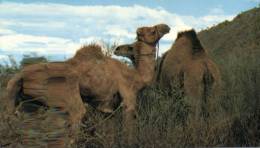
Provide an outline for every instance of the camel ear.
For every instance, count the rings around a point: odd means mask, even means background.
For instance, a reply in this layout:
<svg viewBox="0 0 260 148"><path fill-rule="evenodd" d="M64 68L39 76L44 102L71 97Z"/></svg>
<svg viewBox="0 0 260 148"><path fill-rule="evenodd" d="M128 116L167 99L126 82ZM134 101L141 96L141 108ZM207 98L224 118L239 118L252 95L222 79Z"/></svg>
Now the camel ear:
<svg viewBox="0 0 260 148"><path fill-rule="evenodd" d="M138 28L136 32L137 36L137 40L139 41L143 41L144 40L143 33L143 29L142 28Z"/></svg>
<svg viewBox="0 0 260 148"><path fill-rule="evenodd" d="M137 36L141 36L142 34L142 28L138 28L136 32L137 34Z"/></svg>

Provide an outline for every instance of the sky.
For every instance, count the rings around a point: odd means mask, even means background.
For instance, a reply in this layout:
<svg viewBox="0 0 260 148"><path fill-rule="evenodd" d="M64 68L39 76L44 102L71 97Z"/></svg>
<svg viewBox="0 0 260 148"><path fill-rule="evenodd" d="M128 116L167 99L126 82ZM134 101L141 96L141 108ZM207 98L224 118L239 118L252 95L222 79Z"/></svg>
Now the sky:
<svg viewBox="0 0 260 148"><path fill-rule="evenodd" d="M151 26L160 23L166 23L171 27L171 31L160 40L160 55L168 50L176 38L177 32L193 28L197 31L208 28L221 22L227 20L231 20L240 13L255 7L259 5L260 0L138 0L77 0L0 0L0 64L8 60L9 55L13 56L18 61L22 59L23 55L28 54L32 54L40 56L46 56L48 59L61 61L73 56L77 49L79 49L82 45L94 42L98 43L105 49L106 47L104 43L112 44L115 43L120 44L131 43L135 41L135 34L136 28L143 26Z"/></svg>

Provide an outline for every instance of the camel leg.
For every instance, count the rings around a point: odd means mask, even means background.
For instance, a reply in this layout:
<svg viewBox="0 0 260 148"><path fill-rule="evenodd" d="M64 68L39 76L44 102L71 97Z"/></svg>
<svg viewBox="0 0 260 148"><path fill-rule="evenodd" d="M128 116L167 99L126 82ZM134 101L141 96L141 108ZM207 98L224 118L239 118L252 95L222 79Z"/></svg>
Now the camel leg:
<svg viewBox="0 0 260 148"><path fill-rule="evenodd" d="M202 109L202 87L198 80L194 79L194 77L186 77L184 80L184 91L186 103L191 107L191 112L189 116L189 120L198 123L200 122Z"/></svg>
<svg viewBox="0 0 260 148"><path fill-rule="evenodd" d="M203 129L207 128L207 124L206 120L205 120L207 116L205 108L206 106L205 97L203 97L204 89L204 85L202 82L202 75L198 75L200 76L196 76L190 77L192 76L186 77L184 79L184 87L185 93L184 91L185 97L185 101L190 107L190 112L188 116L188 124L192 125L193 129L192 135L193 133L194 135L194 139L199 146L202 141L202 140L200 136L198 136L202 134Z"/></svg>
<svg viewBox="0 0 260 148"><path fill-rule="evenodd" d="M69 139L67 139L67 143L70 144L74 142L75 138L79 131L79 125L85 113L86 112L85 107L80 96L78 78L76 74L70 71L68 71L66 76L64 76L64 81L58 81L53 79L49 81L48 86L48 103L53 103L53 105L58 105L61 109L61 111L67 113L66 118L67 123L70 125L69 130ZM60 144L64 143L65 138L61 138L55 142L50 146L55 147L56 147ZM60 102L55 102L58 101Z"/></svg>
<svg viewBox="0 0 260 148"><path fill-rule="evenodd" d="M119 142L118 140L119 140L117 136L119 136L118 133L118 124L117 122L118 118L113 117L111 118L105 122L107 123L102 125L102 129L104 130L105 135L104 139L106 139L106 143L105 141L106 147L111 147L111 148ZM108 116L110 116L109 114Z"/></svg>
<svg viewBox="0 0 260 148"><path fill-rule="evenodd" d="M136 96L134 92L135 91L130 91L130 90L126 88L127 89L121 89L120 93L123 99L123 132L125 137L123 138L126 140L126 144L128 145L132 144L136 144L137 140L136 135L136 129L137 131L136 124Z"/></svg>

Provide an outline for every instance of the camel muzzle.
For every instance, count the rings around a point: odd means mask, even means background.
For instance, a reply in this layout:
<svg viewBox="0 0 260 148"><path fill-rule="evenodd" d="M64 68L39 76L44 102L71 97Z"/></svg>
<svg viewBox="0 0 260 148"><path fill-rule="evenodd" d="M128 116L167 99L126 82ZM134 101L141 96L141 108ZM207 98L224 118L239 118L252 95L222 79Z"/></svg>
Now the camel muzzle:
<svg viewBox="0 0 260 148"><path fill-rule="evenodd" d="M164 24L159 24L155 26L157 31L158 31L158 32L160 36L161 37L166 34L170 32L170 27L168 25Z"/></svg>

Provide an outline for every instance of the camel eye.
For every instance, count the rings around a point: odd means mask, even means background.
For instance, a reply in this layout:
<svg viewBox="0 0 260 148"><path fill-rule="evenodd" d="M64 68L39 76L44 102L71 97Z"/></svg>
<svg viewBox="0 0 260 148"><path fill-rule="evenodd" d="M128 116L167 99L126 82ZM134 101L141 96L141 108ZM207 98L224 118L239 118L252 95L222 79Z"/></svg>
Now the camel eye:
<svg viewBox="0 0 260 148"><path fill-rule="evenodd" d="M152 33L150 34L155 35L156 33L156 31L154 30L150 32Z"/></svg>
<svg viewBox="0 0 260 148"><path fill-rule="evenodd" d="M129 46L128 50L131 51L133 51L133 47Z"/></svg>

